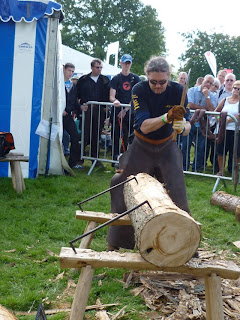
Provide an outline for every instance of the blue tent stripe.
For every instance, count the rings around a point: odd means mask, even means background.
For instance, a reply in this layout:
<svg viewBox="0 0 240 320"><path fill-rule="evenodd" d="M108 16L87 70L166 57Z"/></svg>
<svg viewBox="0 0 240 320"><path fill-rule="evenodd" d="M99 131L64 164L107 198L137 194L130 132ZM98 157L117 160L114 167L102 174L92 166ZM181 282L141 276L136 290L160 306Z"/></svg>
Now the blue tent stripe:
<svg viewBox="0 0 240 320"><path fill-rule="evenodd" d="M15 28L15 23L11 21L7 24L0 21L0 46L1 50L0 69L1 70L0 85L1 96L0 103L0 131L4 131L9 132L10 130L11 105L12 89L12 80L13 62L14 50ZM8 177L8 163L0 163L0 177Z"/></svg>
<svg viewBox="0 0 240 320"><path fill-rule="evenodd" d="M48 19L42 19L38 20L36 31L35 53L34 66L33 86L32 103L31 126L30 148L29 153L30 157L29 158L29 178L35 178L37 174L38 166L39 137L35 132L39 123L41 119L41 108L43 88L44 72L45 51L46 43L46 38Z"/></svg>

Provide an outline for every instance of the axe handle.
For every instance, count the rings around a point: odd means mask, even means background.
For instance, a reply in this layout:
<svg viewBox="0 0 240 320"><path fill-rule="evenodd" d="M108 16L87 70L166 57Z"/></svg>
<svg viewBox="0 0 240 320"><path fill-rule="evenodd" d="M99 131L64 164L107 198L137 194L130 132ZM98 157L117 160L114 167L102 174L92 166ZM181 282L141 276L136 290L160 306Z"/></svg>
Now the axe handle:
<svg viewBox="0 0 240 320"><path fill-rule="evenodd" d="M180 106L183 106L184 108L184 105L186 97L188 87L189 86L185 85L183 91L181 99ZM176 142L177 138L177 132L178 131L174 130L173 137L173 141Z"/></svg>
<svg viewBox="0 0 240 320"><path fill-rule="evenodd" d="M174 130L173 137L173 141L176 142L177 138L177 132L178 131Z"/></svg>

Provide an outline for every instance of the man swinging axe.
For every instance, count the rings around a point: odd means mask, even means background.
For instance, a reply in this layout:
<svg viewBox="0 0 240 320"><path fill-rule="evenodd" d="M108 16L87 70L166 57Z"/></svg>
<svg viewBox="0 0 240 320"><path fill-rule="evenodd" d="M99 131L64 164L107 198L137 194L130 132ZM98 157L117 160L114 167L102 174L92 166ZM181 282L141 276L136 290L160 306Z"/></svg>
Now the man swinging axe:
<svg viewBox="0 0 240 320"><path fill-rule="evenodd" d="M189 132L191 127L189 120L189 109L186 108L187 104L187 98L183 101L183 87L177 83L170 81L171 71L168 63L163 57L153 57L145 64L145 72L148 80L140 82L134 86L132 93L132 102L134 106L134 128L135 136L133 141L128 150L119 158L119 171L113 177L111 183L111 187L127 179L128 176L137 174L143 172L156 177L160 182L164 184L169 193L170 197L177 206L190 214L187 198L182 163L182 154L177 145L173 140L174 130L179 134L186 136ZM134 241L134 232L132 226L110 226L107 233L108 250L115 250L121 248L133 249L135 244ZM126 211L123 194L123 186L111 190L111 213L121 213Z"/></svg>

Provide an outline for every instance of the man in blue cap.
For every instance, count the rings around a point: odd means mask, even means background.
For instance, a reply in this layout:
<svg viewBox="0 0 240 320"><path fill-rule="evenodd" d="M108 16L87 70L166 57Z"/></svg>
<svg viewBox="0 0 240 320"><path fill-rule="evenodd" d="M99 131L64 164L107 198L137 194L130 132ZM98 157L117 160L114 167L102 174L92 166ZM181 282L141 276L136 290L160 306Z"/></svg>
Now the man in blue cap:
<svg viewBox="0 0 240 320"><path fill-rule="evenodd" d="M113 153L113 159L117 160L118 155L122 152L126 151L128 143L128 136L130 136L133 131L133 116L129 115L129 108L120 108L121 104L131 104L131 97L132 87L137 83L141 81L138 75L131 73L130 71L132 64L132 58L130 54L125 54L121 57L120 64L122 70L120 73L113 77L110 83L110 100L113 104L113 107L111 111L112 133ZM118 144L121 136L121 146Z"/></svg>

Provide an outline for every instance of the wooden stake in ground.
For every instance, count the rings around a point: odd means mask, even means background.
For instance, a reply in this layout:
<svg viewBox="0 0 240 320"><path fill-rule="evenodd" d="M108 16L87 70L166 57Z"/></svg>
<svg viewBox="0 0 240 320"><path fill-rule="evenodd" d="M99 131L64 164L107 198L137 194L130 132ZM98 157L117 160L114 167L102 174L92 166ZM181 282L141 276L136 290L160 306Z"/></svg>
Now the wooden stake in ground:
<svg viewBox="0 0 240 320"><path fill-rule="evenodd" d="M240 222L240 205L237 205L235 213L235 217L236 221Z"/></svg>
<svg viewBox="0 0 240 320"><path fill-rule="evenodd" d="M160 182L146 173L141 173L136 176L137 182L133 179L124 185L124 200L128 210L147 200L150 205L146 204L135 210L129 214L131 221L135 231L135 235L136 245L142 257L147 261L157 266L165 266L172 267L181 266L191 259L199 246L201 235L200 228L192 217L186 212L178 208L173 202Z"/></svg>

